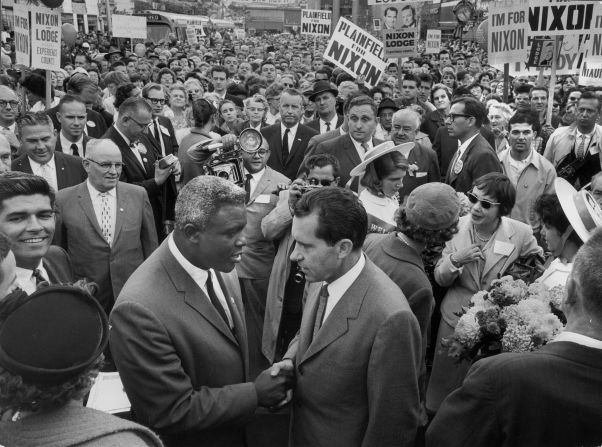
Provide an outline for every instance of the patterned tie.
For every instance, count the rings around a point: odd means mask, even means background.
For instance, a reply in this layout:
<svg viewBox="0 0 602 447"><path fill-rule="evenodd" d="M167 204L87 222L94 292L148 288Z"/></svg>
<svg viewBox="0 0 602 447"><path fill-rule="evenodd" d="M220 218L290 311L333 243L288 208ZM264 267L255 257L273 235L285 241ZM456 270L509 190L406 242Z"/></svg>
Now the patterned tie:
<svg viewBox="0 0 602 447"><path fill-rule="evenodd" d="M332 129L331 128L330 122L326 122L325 125L326 123L326 132L328 132Z"/></svg>
<svg viewBox="0 0 602 447"><path fill-rule="evenodd" d="M580 138L581 140L579 145L576 151L576 156L578 159L582 159L584 157L585 149L585 140L586 136L585 135L581 135Z"/></svg>
<svg viewBox="0 0 602 447"><path fill-rule="evenodd" d="M246 174L246 179L244 184L244 188L246 193L246 203L248 203L250 199L251 191L251 181L253 177L251 174Z"/></svg>
<svg viewBox="0 0 602 447"><path fill-rule="evenodd" d="M225 322L230 329L230 324L226 313L222 305L217 296L213 286L212 275L211 271L208 271L208 275L206 283L207 293L211 302L216 309L218 313Z"/></svg>
<svg viewBox="0 0 602 447"><path fill-rule="evenodd" d="M109 245L111 245L112 239L112 223L110 202L110 198L107 192L99 193L99 197L101 198L101 229L103 236L106 240Z"/></svg>
<svg viewBox="0 0 602 447"><path fill-rule="evenodd" d="M369 149L369 145L365 142L360 144L362 145L361 146L364 150L364 156L365 154Z"/></svg>
<svg viewBox="0 0 602 447"><path fill-rule="evenodd" d="M318 332L322 325L323 320L329 295L327 288L327 284L324 284L321 289L319 295L318 300L319 300L318 304L318 308L316 313L316 317L314 323L312 337L312 342L316 337Z"/></svg>
<svg viewBox="0 0 602 447"><path fill-rule="evenodd" d="M47 164L42 164L40 167L41 171L41 175L48 183L53 189L56 193L58 190L58 186L52 172L52 167L51 167Z"/></svg>
<svg viewBox="0 0 602 447"><path fill-rule="evenodd" d="M289 154L289 144L288 139L289 131L288 127L285 131L284 136L282 142L282 156L283 162L286 162L288 158Z"/></svg>
<svg viewBox="0 0 602 447"><path fill-rule="evenodd" d="M80 156L77 144L73 143L72 142L70 149L71 147L72 155L76 156Z"/></svg>

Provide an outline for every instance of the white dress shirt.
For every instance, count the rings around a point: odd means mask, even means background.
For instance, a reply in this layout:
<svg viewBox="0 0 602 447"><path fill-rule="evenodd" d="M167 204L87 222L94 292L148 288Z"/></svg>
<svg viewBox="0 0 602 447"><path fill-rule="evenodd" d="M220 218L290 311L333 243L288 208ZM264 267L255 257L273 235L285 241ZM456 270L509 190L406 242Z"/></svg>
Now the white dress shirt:
<svg viewBox="0 0 602 447"><path fill-rule="evenodd" d="M367 213L391 225L396 226L394 215L399 207L399 204L397 200L387 197L379 197L371 193L368 189L363 189L359 195L359 199Z"/></svg>
<svg viewBox="0 0 602 447"><path fill-rule="evenodd" d="M61 131L59 134L60 141L63 152L70 155L74 155L70 145L76 144L78 148L79 156L82 157L84 156L83 139L83 133L78 141L74 142L71 141L66 138Z"/></svg>
<svg viewBox="0 0 602 447"><path fill-rule="evenodd" d="M173 234L168 236L168 247L176 260L195 282L204 293L211 304L213 307L213 305L210 301L206 283L209 274L212 274L212 283L215 293L223 308L226 314L230 328L233 328L233 321L230 310L225 297L215 273L212 269L206 270L200 269L189 262L182 254L177 247L173 239Z"/></svg>
<svg viewBox="0 0 602 447"><path fill-rule="evenodd" d="M479 132L476 133L471 137L467 139L464 143L461 143L459 139L458 142L458 149L456 153L452 159L452 161L450 164L453 173L454 168L456 164L462 157L464 153L475 137L481 133Z"/></svg>
<svg viewBox="0 0 602 447"><path fill-rule="evenodd" d="M362 145L362 143L356 140L350 135L349 134L351 141L352 141L357 152L360 157L361 160L363 160L366 152L367 152L373 149L373 145L371 140L363 144L367 145L367 149L365 149Z"/></svg>
<svg viewBox="0 0 602 447"><path fill-rule="evenodd" d="M266 170L264 166L264 168L258 172L252 174L250 173L245 169L245 177L248 173L249 174L253 177L250 179L250 191L249 195L252 196L259 182L264 174Z"/></svg>
<svg viewBox="0 0 602 447"><path fill-rule="evenodd" d="M281 123L281 141L283 140L286 129L289 129L288 138L288 143L289 155L292 151L292 148L298 128L298 122L295 126L288 128Z"/></svg>
<svg viewBox="0 0 602 447"><path fill-rule="evenodd" d="M584 142L584 151L583 156L586 156L591 149L591 145L593 136L594 136L595 130L592 132L588 134L583 134L577 130L576 135L574 151L575 151L575 155L577 154L577 150L581 143L581 139L582 135L585 137Z"/></svg>
<svg viewBox="0 0 602 447"><path fill-rule="evenodd" d="M20 267L16 267L16 279L18 287L20 288L29 295L35 292L37 288L36 279L33 275L33 270L29 269L25 269ZM42 259L37 268L44 279L45 278L49 283L49 277L47 272L43 266Z"/></svg>
<svg viewBox="0 0 602 447"><path fill-rule="evenodd" d="M58 187L57 176L56 172L55 159L54 154L51 159L47 163L43 165L35 161L29 157L30 164L33 174L44 178L54 190L56 192L58 191Z"/></svg>
<svg viewBox="0 0 602 447"><path fill-rule="evenodd" d="M598 340L584 335L568 331L565 331L558 334L551 342L558 342L562 341L571 342L584 346L591 348L598 349L602 350L602 340Z"/></svg>
<svg viewBox="0 0 602 447"><path fill-rule="evenodd" d="M326 121L321 118L320 117L319 122L320 134L326 133L326 132L334 130L337 128L338 115L335 114L333 118L329 121L328 121L330 125L330 129L327 129Z"/></svg>
<svg viewBox="0 0 602 447"><path fill-rule="evenodd" d="M354 266L343 275L327 285L328 294L329 294L323 318L323 325L333 309L353 283L359 276L365 265L365 257L363 253L361 253L359 260Z"/></svg>
<svg viewBox="0 0 602 447"><path fill-rule="evenodd" d="M96 217L97 221L102 230L102 201L101 192L99 191L87 180L86 182ZM105 193L109 198L108 202L110 211L111 221L110 237L108 241L109 245L111 245L115 234L116 216L116 188L113 188Z"/></svg>
<svg viewBox="0 0 602 447"><path fill-rule="evenodd" d="M144 164L142 160L142 156L138 150L130 147L131 152L132 151L142 167L144 168ZM125 141L128 146L131 144L130 140L119 130L117 126L114 126L116 130L122 137Z"/></svg>

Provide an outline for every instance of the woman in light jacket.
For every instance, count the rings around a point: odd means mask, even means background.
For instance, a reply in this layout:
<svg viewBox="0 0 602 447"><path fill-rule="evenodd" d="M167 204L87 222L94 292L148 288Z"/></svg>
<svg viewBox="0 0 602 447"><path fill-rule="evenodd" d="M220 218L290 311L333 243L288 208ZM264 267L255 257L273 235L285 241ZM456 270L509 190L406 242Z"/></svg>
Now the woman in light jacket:
<svg viewBox="0 0 602 447"><path fill-rule="evenodd" d="M542 250L537 244L529 225L506 217L511 211L515 202L516 192L514 187L506 176L500 173L489 173L475 180L472 190L467 195L471 205L470 213L460 218L458 233L447 244L435 269L435 280L439 285L449 288L441 304L441 321L437 337L438 342L432 371L427 391L427 409L432 412L436 412L445 397L460 386L470 366L469 362L458 363L456 359L448 355L447 350L439 344L442 338L446 338L452 335L463 307L468 307L471 298L477 291L489 289L493 280L498 279L519 258L535 254L542 255Z"/></svg>

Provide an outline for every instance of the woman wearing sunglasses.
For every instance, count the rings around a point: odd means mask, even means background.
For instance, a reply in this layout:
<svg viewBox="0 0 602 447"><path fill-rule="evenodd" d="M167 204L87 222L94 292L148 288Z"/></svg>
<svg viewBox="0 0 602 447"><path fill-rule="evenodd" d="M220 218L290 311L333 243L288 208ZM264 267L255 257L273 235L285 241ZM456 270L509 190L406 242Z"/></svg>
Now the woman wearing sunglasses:
<svg viewBox="0 0 602 447"><path fill-rule="evenodd" d="M542 255L542 250L538 245L529 225L507 217L515 205L516 191L509 178L500 173L490 173L479 178L474 182L472 190L466 194L471 204L470 212L459 219L459 231L446 245L434 273L436 282L448 290L441 304L441 320L437 337L438 342L452 335L462 309L468 306L471 298L477 291L489 289L492 281L499 278L519 258L535 254ZM447 354L447 350L437 346L427 394L427 409L435 413L444 398L460 386L471 365L467 360L461 363Z"/></svg>

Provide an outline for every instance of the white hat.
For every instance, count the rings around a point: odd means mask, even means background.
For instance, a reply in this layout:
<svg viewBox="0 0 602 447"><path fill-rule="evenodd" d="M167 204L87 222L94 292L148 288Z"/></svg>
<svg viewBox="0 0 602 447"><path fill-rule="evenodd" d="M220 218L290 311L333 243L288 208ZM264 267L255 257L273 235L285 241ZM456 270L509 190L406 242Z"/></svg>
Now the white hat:
<svg viewBox="0 0 602 447"><path fill-rule="evenodd" d="M363 161L350 172L350 176L354 177L364 174L367 167L373 161L386 154L397 151L403 155L406 159L413 148L415 144L413 142L405 143L396 146L394 142L390 141L386 141L371 149L365 153Z"/></svg>
<svg viewBox="0 0 602 447"><path fill-rule="evenodd" d="M564 212L571 225L583 242L587 242L592 232L597 228L602 227L602 210L589 192L583 189L578 192L567 180L558 177L555 181L555 191Z"/></svg>

